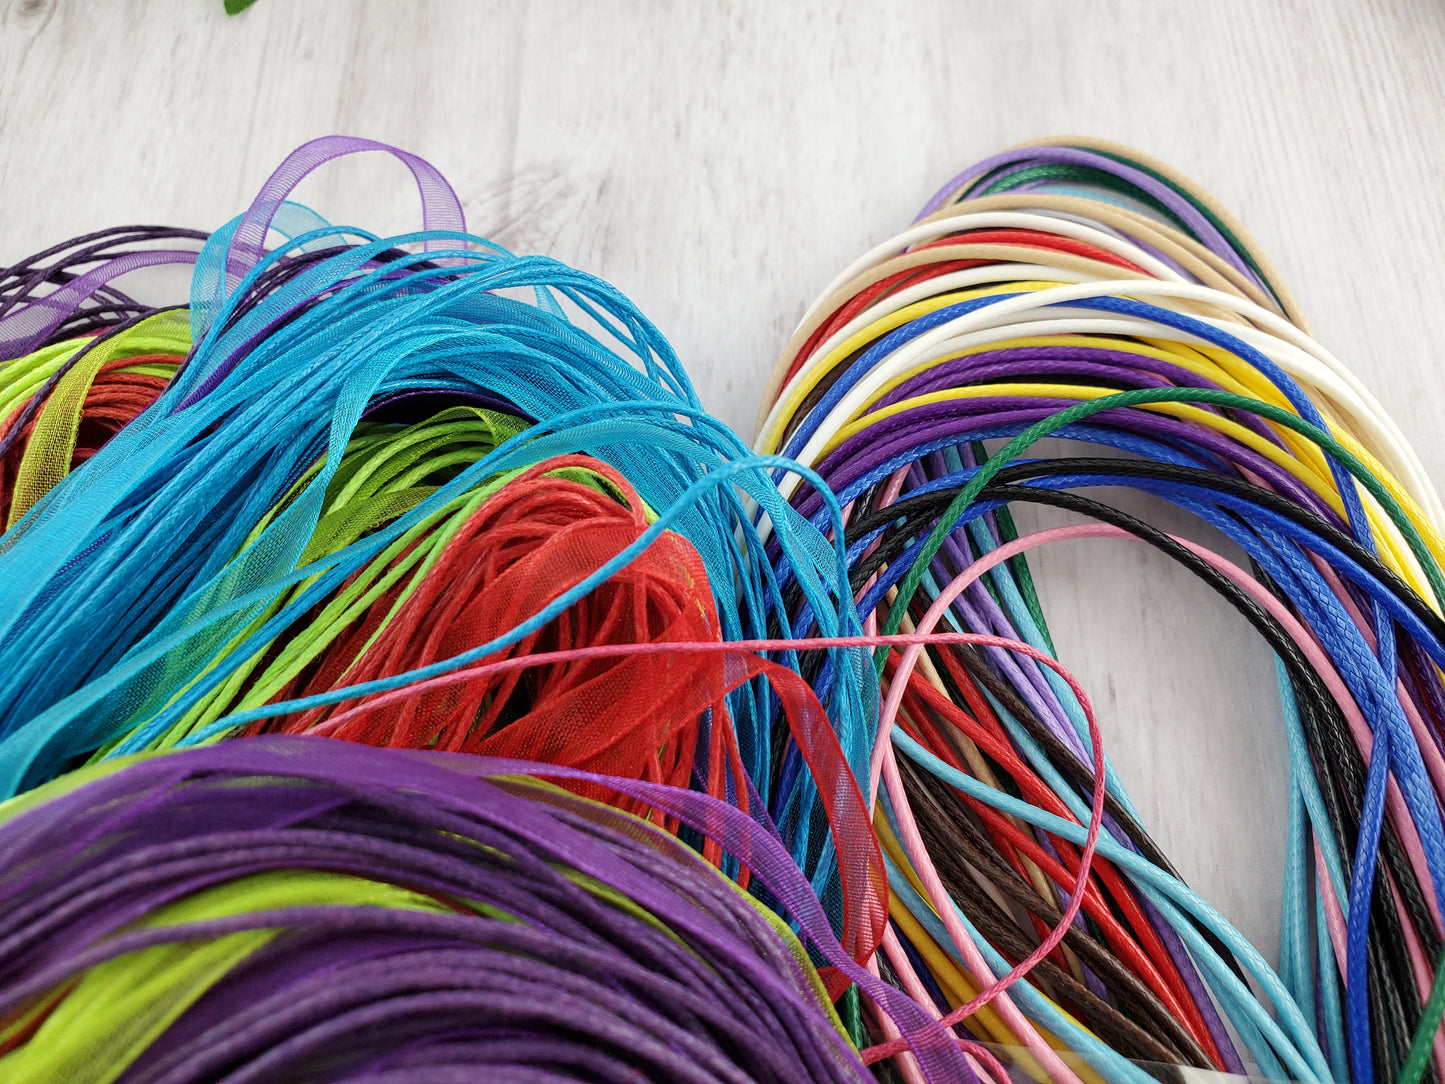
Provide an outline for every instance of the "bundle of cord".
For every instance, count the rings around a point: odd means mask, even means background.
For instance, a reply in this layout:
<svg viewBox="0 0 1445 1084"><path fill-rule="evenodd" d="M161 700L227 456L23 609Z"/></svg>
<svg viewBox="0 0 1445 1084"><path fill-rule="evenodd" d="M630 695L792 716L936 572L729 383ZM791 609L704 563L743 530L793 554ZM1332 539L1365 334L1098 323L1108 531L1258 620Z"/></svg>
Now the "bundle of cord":
<svg viewBox="0 0 1445 1084"><path fill-rule="evenodd" d="M970 992L1028 953L1070 900L1084 896L1083 912L1056 953L998 1003L999 1015L966 1021L968 1032L1038 1052L1064 1045L1107 1081L1147 1080L1130 1059L1199 1066L1304 1080L1445 1080L1441 899L1445 889L1445 759L1440 501L1408 442L1356 377L1309 336L1289 295L1231 217L1169 168L1113 145L1074 139L1021 146L978 164L945 187L912 226L848 267L809 310L779 361L761 411L755 451L787 454L818 473L847 511L851 586L869 630L968 629L1025 641L1047 657L1054 651L1023 552L1041 543L1093 536L1140 540L1173 558L1221 594L1261 635L1276 661L1292 766L1279 971L1175 875L1110 767L1100 859L1081 877L1078 858L1093 783L1076 695L1053 671L1018 653L930 645L879 653L878 672L885 696L869 781L893 892L883 953L897 981L955 1021ZM1248 570L1078 491L1102 486L1131 488L1164 499L1216 528L1248 553ZM1068 509L1083 522L1019 539L1008 509L1015 501ZM821 526L833 498L804 473L775 472L782 493ZM1104 446L1108 456L1027 458L1047 435Z"/></svg>
<svg viewBox="0 0 1445 1084"><path fill-rule="evenodd" d="M785 923L671 836L636 818L530 777L548 765L380 749L316 739L269 736L166 755L119 759L78 771L0 806L0 1072L6 1079L81 1082L294 1081L556 1081L865 1081L871 1079L829 1002L808 950L849 969L898 1015L935 1080L973 1080L965 1054L909 1000L871 977L841 950L806 882L780 843L733 808L699 794L628 780L611 781L643 800L658 800L748 861L804 933L806 949Z"/></svg>
<svg viewBox="0 0 1445 1084"><path fill-rule="evenodd" d="M743 502L761 505L785 543L784 572L808 599L810 627L826 637L862 632L848 594L840 531L831 539L780 500L763 459L705 412L666 340L614 287L544 257L515 257L465 232L459 202L439 174L420 158L363 140L334 137L300 147L265 185L249 211L212 234L197 259L187 313L155 313L135 331L188 317L193 346L161 394L60 483L35 497L0 542L0 788L18 794L88 758L206 741L288 716L287 729L323 725L329 705L383 692L510 651L654 637L728 640L792 634L780 584ZM652 656L625 665L580 717L591 732L543 736L541 724L512 728L534 696L551 714L574 686L597 690L596 666L516 698L508 687L469 689L470 701L420 702L388 723L359 722L342 733L405 743L547 756L636 778L686 780L740 802L750 786L828 902L838 904L836 848L819 788L806 764L778 785L772 762L795 742L764 667L702 702L668 749L651 743L677 726L654 712L669 690L718 686L665 668L716 666L711 658ZM394 153L419 181L425 230L389 240L333 225L285 198L306 174L339 153ZM876 686L863 648L828 648L809 674L852 774L864 775L876 718ZM427 617L462 569L475 573L472 616L448 628ZM109 339L62 343L78 368ZM29 303L64 326L57 290ZM91 302L74 280L61 288L77 312ZM6 373L39 366L34 351L7 364ZM646 554L652 555L597 597L588 596ZM774 662L797 672L799 654L785 651ZM602 761L619 729L636 732ZM462 722L473 708L490 714L484 726ZM6 318L38 326L23 305ZM600 704L628 708L608 719Z"/></svg>

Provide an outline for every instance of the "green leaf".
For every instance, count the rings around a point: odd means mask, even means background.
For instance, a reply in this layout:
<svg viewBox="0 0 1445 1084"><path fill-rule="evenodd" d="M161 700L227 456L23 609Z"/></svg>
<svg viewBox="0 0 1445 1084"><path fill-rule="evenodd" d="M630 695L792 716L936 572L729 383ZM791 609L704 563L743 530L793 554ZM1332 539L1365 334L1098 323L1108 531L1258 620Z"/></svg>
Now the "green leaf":
<svg viewBox="0 0 1445 1084"><path fill-rule="evenodd" d="M228 15L234 15L242 11L255 2L255 0L225 0L225 9Z"/></svg>

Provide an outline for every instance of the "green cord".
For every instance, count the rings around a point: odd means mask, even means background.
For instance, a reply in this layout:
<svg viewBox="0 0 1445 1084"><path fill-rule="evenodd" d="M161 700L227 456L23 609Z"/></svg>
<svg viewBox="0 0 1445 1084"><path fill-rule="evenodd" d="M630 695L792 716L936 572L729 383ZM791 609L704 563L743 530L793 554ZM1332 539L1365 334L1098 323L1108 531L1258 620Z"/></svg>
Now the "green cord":
<svg viewBox="0 0 1445 1084"><path fill-rule="evenodd" d="M1434 1040L1440 1030L1445 1011L1445 954L1443 954L1437 965L1431 989L1397 1084L1420 1084L1428 1064Z"/></svg>
<svg viewBox="0 0 1445 1084"><path fill-rule="evenodd" d="M870 1041L862 1020L860 995L856 985L850 985L837 1003L838 1013L850 1040L855 1047L860 1049Z"/></svg>
<svg viewBox="0 0 1445 1084"><path fill-rule="evenodd" d="M1057 653L1042 608L1025 554L1018 554L1006 562L1013 575L1018 589L1028 611L1043 640L1049 654L1056 657ZM1016 541L1020 535L1007 505L1002 505L994 514L1002 542L1007 544ZM977 462L982 463L990 458L982 441L972 442L972 448Z"/></svg>

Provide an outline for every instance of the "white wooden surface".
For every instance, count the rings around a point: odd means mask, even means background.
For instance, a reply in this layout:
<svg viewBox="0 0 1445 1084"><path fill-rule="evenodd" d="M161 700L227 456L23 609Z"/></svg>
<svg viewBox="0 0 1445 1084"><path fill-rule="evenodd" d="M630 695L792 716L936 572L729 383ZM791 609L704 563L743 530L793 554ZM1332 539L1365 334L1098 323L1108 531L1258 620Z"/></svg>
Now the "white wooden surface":
<svg viewBox="0 0 1445 1084"><path fill-rule="evenodd" d="M770 364L808 301L846 261L903 225L932 190L966 164L1019 140L1078 131L1131 143L1190 173L1239 214L1277 263L1324 343L1355 367L1418 444L1427 467L1445 476L1445 430L1435 424L1445 400L1436 345L1445 340L1445 228L1440 181L1445 172L1445 7L1436 0L1162 3L1145 0L846 3L493 3L482 0L267 0L229 20L219 0L0 0L0 264L90 228L141 221L212 227L236 213L284 153L316 134L344 131L393 143L428 157L457 185L474 229L518 251L547 253L613 280L669 334L713 411L748 432ZM1096 694L1112 755L1156 834L1190 879L1273 958L1283 843L1283 744L1269 663L1259 642L1213 598L1144 549L1100 541L1044 553L1035 562L1062 654ZM399 231L417 222L402 167L373 158L334 166L300 195L334 220Z"/></svg>

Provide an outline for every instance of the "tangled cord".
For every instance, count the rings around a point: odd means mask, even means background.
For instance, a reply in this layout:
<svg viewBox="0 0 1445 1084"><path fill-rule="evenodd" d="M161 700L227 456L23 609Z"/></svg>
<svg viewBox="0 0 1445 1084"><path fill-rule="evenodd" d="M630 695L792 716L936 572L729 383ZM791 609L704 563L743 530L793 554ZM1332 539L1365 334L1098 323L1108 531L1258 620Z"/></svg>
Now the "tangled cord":
<svg viewBox="0 0 1445 1084"><path fill-rule="evenodd" d="M1355 377L1308 336L1293 301L1233 219L1169 169L1116 146L1083 140L1021 146L974 166L944 188L913 226L846 268L809 311L779 361L760 413L758 452L783 452L816 471L848 511L850 579L869 629L923 628L924 617L1053 649L1022 551L1035 543L1096 533L1141 538L1203 577L1261 632L1278 661L1291 760L1291 816L1279 974L1177 879L1109 768L1109 816L1081 922L1047 968L1013 991L1022 1015L968 1025L1041 1054L1057 1036L1109 1080L1143 1079L1125 1057L1244 1071L1231 1029L1265 1075L1306 1079L1418 1079L1432 1043L1443 1067L1437 1000L1445 862L1442 753L1440 501L1407 441ZM1089 782L1072 694L1025 657L929 648L911 658L879 653L885 698L871 779L884 775L882 837L921 803L926 833L889 849L894 971L941 1007L959 1004L969 941L995 970L1019 958L1069 894L1070 851L1043 816L1082 815L1080 792ZM1248 571L1073 490L1126 486L1171 502L1223 532L1251 557ZM1017 541L1009 503L1047 504L1101 523ZM1102 445L1123 458L1024 458L1045 435ZM802 473L775 472L798 511L817 518L824 492ZM936 918L958 907L981 928L947 929ZM961 593L945 588L985 560L990 571ZM949 877L926 887L935 865Z"/></svg>
<svg viewBox="0 0 1445 1084"><path fill-rule="evenodd" d="M615 288L549 259L514 256L466 232L459 200L425 160L367 141L333 136L293 152L242 215L210 234L137 226L83 237L0 271L0 778L0 895L16 904L0 922L0 1057L24 1071L124 1080L251 1079L282 1072L377 1080L438 1079L486 1064L517 1081L634 1073L665 1079L888 1079L1148 1082L1184 1065L1307 1080L1418 1080L1445 1067L1442 898L1445 886L1442 505L1412 449L1358 379L1309 337L1295 304L1235 221L1180 176L1123 148L1081 140L1023 146L981 163L947 185L914 225L847 268L808 312L774 371L753 452L704 411L668 343ZM1055 655L1025 555L1032 547L1086 537L1142 541L1196 575L1247 620L1275 656L1292 771L1279 970L1182 882L1105 759L1091 706ZM424 229L392 239L334 227L288 194L334 156L378 150L400 159L418 183ZM1240 546L1248 569L1099 499L1122 486L1183 508ZM114 287L122 274L170 263L195 263L187 306L152 309ZM1008 509L1019 502L1064 510L1072 524L1020 538ZM1044 437L1071 437L1110 454L1037 456ZM543 984L553 996L517 998L518 983Z"/></svg>

